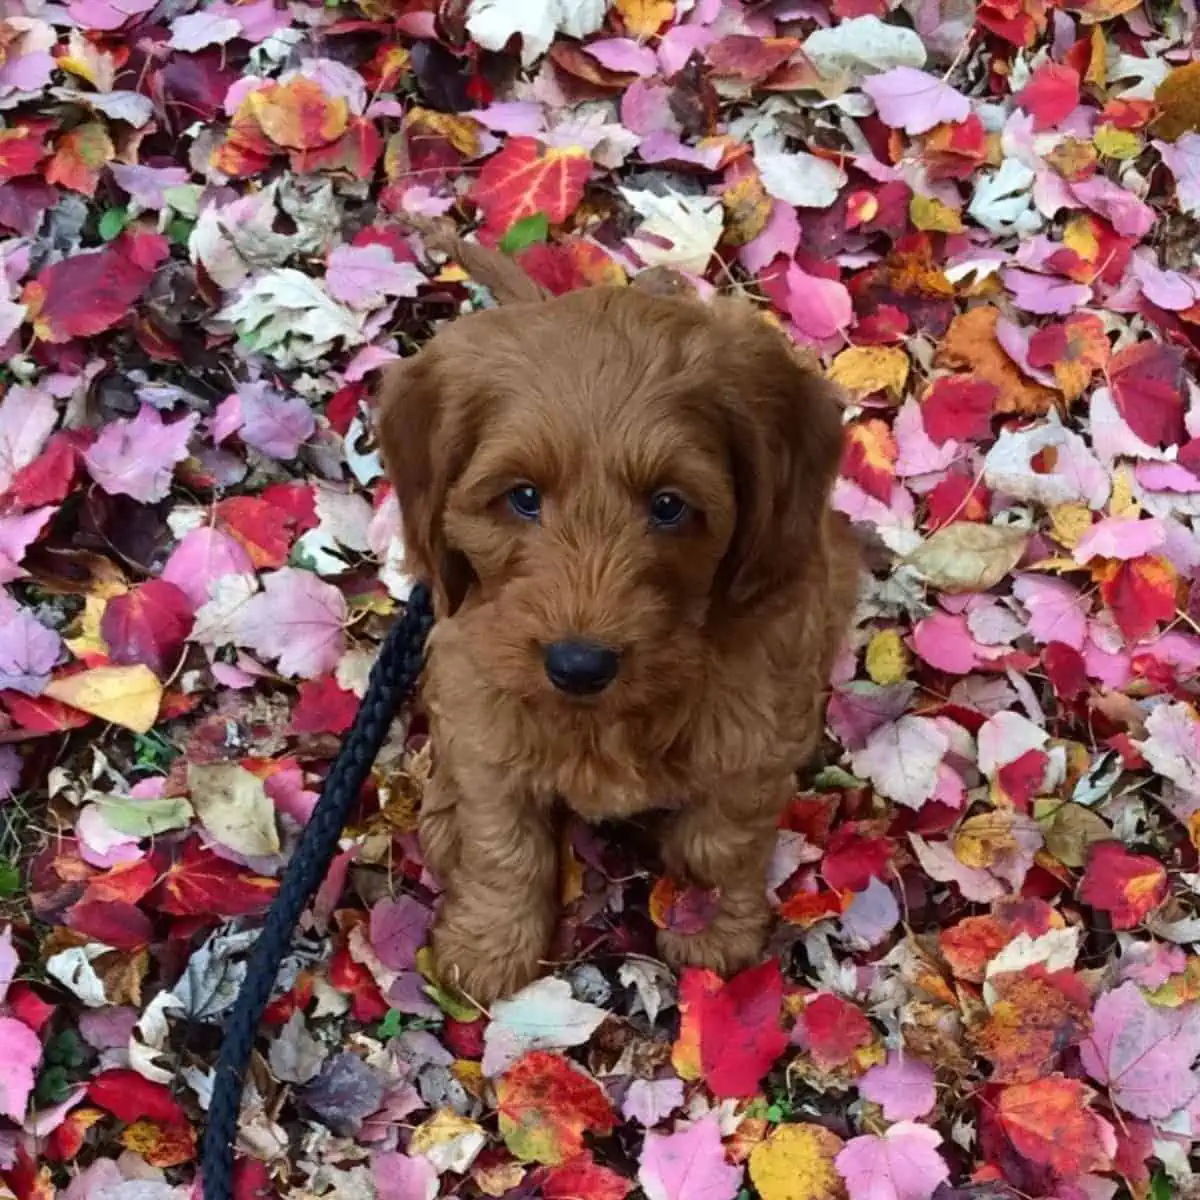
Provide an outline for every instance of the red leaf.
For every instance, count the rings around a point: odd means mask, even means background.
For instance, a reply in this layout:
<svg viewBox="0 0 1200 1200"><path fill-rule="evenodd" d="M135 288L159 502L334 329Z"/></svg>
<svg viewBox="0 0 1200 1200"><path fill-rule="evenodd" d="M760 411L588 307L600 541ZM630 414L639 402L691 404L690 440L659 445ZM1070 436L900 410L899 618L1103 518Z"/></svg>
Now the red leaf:
<svg viewBox="0 0 1200 1200"><path fill-rule="evenodd" d="M149 233L125 233L103 250L76 255L46 267L23 290L22 299L29 309L29 316L38 337L52 343L62 343L76 337L91 336L112 327L124 318L150 282L159 264L167 257L169 245L165 236Z"/></svg>
<svg viewBox="0 0 1200 1200"><path fill-rule="evenodd" d="M298 703L293 710L289 732L295 734L343 733L352 725L358 706L358 699L355 694L340 687L332 673L300 683Z"/></svg>
<svg viewBox="0 0 1200 1200"><path fill-rule="evenodd" d="M70 492L80 460L80 450L87 442L78 431L59 431L54 434L38 457L14 475L8 494L21 506L27 508L60 503Z"/></svg>
<svg viewBox="0 0 1200 1200"><path fill-rule="evenodd" d="M18 982L11 985L6 998L7 1002L8 1014L16 1018L39 1035L57 1011L56 1006L42 998L29 983Z"/></svg>
<svg viewBox="0 0 1200 1200"><path fill-rule="evenodd" d="M1184 415L1185 409L1183 378L1184 353L1181 349L1154 341L1143 341L1128 347L1113 356L1107 368L1107 377L1116 407L1137 436L1152 446L1177 445L1185 439Z"/></svg>
<svg viewBox="0 0 1200 1200"><path fill-rule="evenodd" d="M49 152L45 142L46 128L28 124L20 124L0 131L0 179L5 181L36 173L39 164Z"/></svg>
<svg viewBox="0 0 1200 1200"><path fill-rule="evenodd" d="M0 695L0 702L20 728L37 733L57 733L85 727L92 719L87 714L47 697L32 698L13 691L2 691Z"/></svg>
<svg viewBox="0 0 1200 1200"><path fill-rule="evenodd" d="M153 890L158 878L158 869L149 857L130 863L117 865L104 873L96 876L89 883L83 899L90 901L106 901L119 900L131 904L136 904Z"/></svg>
<svg viewBox="0 0 1200 1200"><path fill-rule="evenodd" d="M898 452L897 444L888 425L878 418L852 424L847 431L840 473L857 484L869 495L886 504L890 501Z"/></svg>
<svg viewBox="0 0 1200 1200"><path fill-rule="evenodd" d="M1046 646L1042 656L1043 665L1056 695L1060 700L1069 701L1087 692L1089 687L1085 661L1082 654L1075 648L1062 642L1051 642Z"/></svg>
<svg viewBox="0 0 1200 1200"><path fill-rule="evenodd" d="M800 47L800 39L785 37L764 37L739 34L731 34L714 41L704 53L716 76L731 76L747 82L759 82L778 67L787 62Z"/></svg>
<svg viewBox="0 0 1200 1200"><path fill-rule="evenodd" d="M65 922L68 927L93 939L120 950L136 950L148 945L153 935L153 925L149 917L135 905L124 901L94 901L84 900L67 909Z"/></svg>
<svg viewBox="0 0 1200 1200"><path fill-rule="evenodd" d="M1118 842L1100 842L1093 847L1079 891L1080 900L1092 907L1108 913L1115 930L1132 929L1139 925L1149 913L1166 899L1169 889L1166 867L1150 856L1132 854Z"/></svg>
<svg viewBox="0 0 1200 1200"><path fill-rule="evenodd" d="M949 440L970 441L987 437L991 431L991 420L999 390L994 383L968 374L939 377L920 402L925 430L936 444L941 445Z"/></svg>
<svg viewBox="0 0 1200 1200"><path fill-rule="evenodd" d="M565 221L578 206L591 171L591 159L581 147L548 148L532 137L516 136L509 138L503 149L485 163L470 194L485 216L485 225L493 233L502 234L517 221L541 212L554 224Z"/></svg>
<svg viewBox="0 0 1200 1200"><path fill-rule="evenodd" d="M172 1125L187 1124L188 1117L165 1085L150 1081L132 1069L116 1068L102 1072L90 1081L87 1087L88 1098L94 1103L128 1124L144 1117L161 1124Z"/></svg>
<svg viewBox="0 0 1200 1200"><path fill-rule="evenodd" d="M1044 62L1033 73L1029 81L1015 97L1018 104L1033 117L1035 130L1040 131L1050 128L1062 122L1079 105L1080 75L1073 68L1052 62Z"/></svg>
<svg viewBox="0 0 1200 1200"><path fill-rule="evenodd" d="M167 677L176 665L185 640L193 625L192 605L187 595L175 585L163 580L151 579L129 592L112 598L105 607L100 623L100 632L109 649L111 660L118 665L145 664L161 678Z"/></svg>
<svg viewBox="0 0 1200 1200"><path fill-rule="evenodd" d="M864 837L851 823L838 828L831 837L820 867L821 876L829 886L837 891L859 892L867 888L872 878L887 880L893 845L888 838Z"/></svg>
<svg viewBox="0 0 1200 1200"><path fill-rule="evenodd" d="M875 1037L870 1023L858 1007L831 993L823 993L806 1004L798 1021L806 1039L806 1046L816 1064L824 1070L831 1070L847 1064L859 1048L869 1044Z"/></svg>
<svg viewBox="0 0 1200 1200"><path fill-rule="evenodd" d="M216 505L214 512L216 527L227 533L243 546L257 570L278 569L286 565L294 537L294 519L290 513L260 496L235 496L222 501Z"/></svg>
<svg viewBox="0 0 1200 1200"><path fill-rule="evenodd" d="M1101 595L1112 612L1115 622L1127 641L1134 642L1154 632L1158 623L1173 620L1176 614L1176 593L1178 577L1174 568L1166 558L1153 555L1143 555L1126 561L1111 560L1097 568Z"/></svg>
<svg viewBox="0 0 1200 1200"><path fill-rule="evenodd" d="M699 1042L699 1072L715 1097L738 1098L756 1095L760 1082L789 1043L780 1021L784 985L777 960L773 959L743 972L723 983L709 972L686 968L680 980L680 1008L684 1017L674 1054L677 1068Z"/></svg>
<svg viewBox="0 0 1200 1200"><path fill-rule="evenodd" d="M270 904L279 886L276 880L256 875L227 861L204 849L195 840L188 840L180 857L165 873L157 906L163 912L178 916L203 915L217 917L231 917L263 912Z"/></svg>
<svg viewBox="0 0 1200 1200"><path fill-rule="evenodd" d="M543 1200L623 1200L634 1187L633 1181L596 1162L591 1152L586 1149L583 1153L558 1166L545 1169L537 1173L537 1183Z"/></svg>

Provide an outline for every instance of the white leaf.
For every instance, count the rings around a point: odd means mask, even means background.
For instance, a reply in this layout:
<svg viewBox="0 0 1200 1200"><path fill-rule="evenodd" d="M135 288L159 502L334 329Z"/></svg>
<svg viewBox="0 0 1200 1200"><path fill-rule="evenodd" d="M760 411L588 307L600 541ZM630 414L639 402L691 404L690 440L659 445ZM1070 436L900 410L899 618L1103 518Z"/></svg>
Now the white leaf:
<svg viewBox="0 0 1200 1200"><path fill-rule="evenodd" d="M497 1002L492 1009L492 1018L484 1034L485 1047L482 1062L484 1076L494 1077L502 1073L528 1051L536 1049L557 1049L585 1044L608 1015L603 1008L574 999L570 985L565 980L549 977L537 981L523 989L510 999Z"/></svg>
<svg viewBox="0 0 1200 1200"><path fill-rule="evenodd" d="M547 51L556 34L560 32L574 38L581 39L597 31L603 23L607 7L607 0L471 0L468 8L466 26L473 39L484 48L497 52L503 50L512 36L519 34L522 40L521 57L523 65L529 66Z"/></svg>
<svg viewBox="0 0 1200 1200"><path fill-rule="evenodd" d="M861 74L871 71L883 71L900 66L919 68L926 64L926 50L918 34L909 28L894 24L886 24L872 13L842 21L837 25L817 30L810 35L802 47L805 54L822 75L830 76L842 71Z"/></svg>
<svg viewBox="0 0 1200 1200"><path fill-rule="evenodd" d="M898 720L873 731L863 748L852 755L852 766L856 775L870 780L880 794L910 808L919 809L934 795L938 780L938 769L950 747L949 738L933 719L906 714Z"/></svg>
<svg viewBox="0 0 1200 1200"><path fill-rule="evenodd" d="M828 207L834 203L842 186L847 182L847 176L836 164L805 152L789 153L768 148L764 143L755 146L754 156L766 190L773 198L794 206L820 209Z"/></svg>
<svg viewBox="0 0 1200 1200"><path fill-rule="evenodd" d="M718 197L685 196L670 192L663 197L643 190L621 188L621 194L643 219L636 233L628 239L628 245L647 266L670 266L699 275L705 270L723 230L723 210Z"/></svg>

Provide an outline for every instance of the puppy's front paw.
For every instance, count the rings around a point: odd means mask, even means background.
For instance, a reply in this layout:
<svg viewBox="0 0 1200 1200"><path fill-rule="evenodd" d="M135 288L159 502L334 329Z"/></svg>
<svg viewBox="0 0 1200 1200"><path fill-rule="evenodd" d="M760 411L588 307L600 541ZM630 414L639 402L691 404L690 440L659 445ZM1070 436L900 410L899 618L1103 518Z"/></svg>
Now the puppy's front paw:
<svg viewBox="0 0 1200 1200"><path fill-rule="evenodd" d="M433 929L432 943L438 976L446 984L456 986L470 999L484 1006L519 990L543 973L543 963L553 932L552 923L533 917L517 920L496 911L490 924L484 926L449 903L443 910Z"/></svg>
<svg viewBox="0 0 1200 1200"><path fill-rule="evenodd" d="M734 916L721 912L707 928L693 934L679 934L660 929L657 938L659 952L666 963L677 970L685 966L703 967L727 977L757 963L762 957L770 915L764 906L763 910Z"/></svg>

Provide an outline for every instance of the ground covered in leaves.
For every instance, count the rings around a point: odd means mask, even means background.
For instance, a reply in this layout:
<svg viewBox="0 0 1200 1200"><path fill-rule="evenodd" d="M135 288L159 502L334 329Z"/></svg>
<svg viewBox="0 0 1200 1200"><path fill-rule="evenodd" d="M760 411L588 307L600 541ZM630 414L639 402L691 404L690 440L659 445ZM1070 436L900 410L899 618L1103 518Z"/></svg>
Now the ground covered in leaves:
<svg viewBox="0 0 1200 1200"><path fill-rule="evenodd" d="M355 708L383 630L407 593L395 510L369 434L370 387L377 369L486 293L423 248L404 217L448 218L509 253L553 292L670 269L704 290L742 290L821 359L853 398L837 504L876 545L873 573L836 675L826 750L781 828L770 887L780 918L767 963L727 983L695 970L677 980L653 959L653 926L702 922L707 897L673 893L630 835L576 828L564 844L566 913L555 974L485 1016L430 983L423 945L436 895L412 831L427 763L419 723L396 731L287 963L245 1094L238 1197L734 1200L1093 1200L1200 1195L1193 1148L1200 1137L1200 718L1194 705L1200 654L1200 406L1192 373L1200 343L1200 70L1193 0L773 0L367 0L363 2L10 0L0 7L0 679L0 1197L138 1200L188 1198L216 1048L260 919Z"/></svg>

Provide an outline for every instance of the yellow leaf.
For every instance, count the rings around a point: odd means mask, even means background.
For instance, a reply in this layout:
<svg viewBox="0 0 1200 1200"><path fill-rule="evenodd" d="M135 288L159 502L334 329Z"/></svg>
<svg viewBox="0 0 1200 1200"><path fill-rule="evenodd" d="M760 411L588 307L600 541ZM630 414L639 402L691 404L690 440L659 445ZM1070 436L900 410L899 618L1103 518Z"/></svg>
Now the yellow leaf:
<svg viewBox="0 0 1200 1200"><path fill-rule="evenodd" d="M1097 24L1092 27L1089 52L1089 63L1084 77L1085 81L1100 88L1105 88L1107 81L1107 44L1101 27Z"/></svg>
<svg viewBox="0 0 1200 1200"><path fill-rule="evenodd" d="M146 733L152 728L157 718L163 690L160 682L148 666L138 665L99 667L54 680L45 689L43 694L96 717L139 733Z"/></svg>
<svg viewBox="0 0 1200 1200"><path fill-rule="evenodd" d="M915 194L910 199L909 212L910 220L917 230L950 233L962 232L964 228L959 212L936 198Z"/></svg>
<svg viewBox="0 0 1200 1200"><path fill-rule="evenodd" d="M77 618L75 625L76 631L71 637L62 639L75 657L80 659L90 654L107 656L109 649L100 632L100 621L108 601L96 595L89 595L84 598L84 608Z"/></svg>
<svg viewBox="0 0 1200 1200"><path fill-rule="evenodd" d="M985 591L1005 578L1021 559L1030 536L1026 530L960 521L940 529L909 555L906 561L929 583L945 592L956 593Z"/></svg>
<svg viewBox="0 0 1200 1200"><path fill-rule="evenodd" d="M221 844L246 857L256 857L278 854L281 848L276 822L276 811L261 779L234 761L225 763L189 764L187 771L188 790L193 808L208 833Z"/></svg>
<svg viewBox="0 0 1200 1200"><path fill-rule="evenodd" d="M1073 549L1083 535L1093 524L1093 514L1084 502L1069 502L1050 508L1051 534L1061 545Z"/></svg>
<svg viewBox="0 0 1200 1200"><path fill-rule="evenodd" d="M1133 131L1120 129L1114 126L1105 124L1099 128L1093 138L1096 148L1104 157L1120 160L1134 159L1142 152L1142 141Z"/></svg>
<svg viewBox="0 0 1200 1200"><path fill-rule="evenodd" d="M412 1152L425 1155L440 1171L451 1170L460 1173L467 1169L488 1138L480 1125L444 1107L414 1131L409 1144Z"/></svg>
<svg viewBox="0 0 1200 1200"><path fill-rule="evenodd" d="M674 19L675 12L673 0L615 0L614 6L623 21L627 33L632 37L638 39L645 39L654 35L663 24Z"/></svg>
<svg viewBox="0 0 1200 1200"><path fill-rule="evenodd" d="M866 346L850 348L841 352L835 359L828 374L830 379L847 389L861 396L880 391L888 391L896 401L901 397L909 373L909 361L905 352L897 347Z"/></svg>
<svg viewBox="0 0 1200 1200"><path fill-rule="evenodd" d="M883 686L899 683L906 678L909 666L909 655L899 632L893 629L885 629L877 632L871 639L866 652L866 666L869 677L874 683Z"/></svg>
<svg viewBox="0 0 1200 1200"><path fill-rule="evenodd" d="M1115 517L1136 517L1140 515L1141 509L1135 497L1135 480L1131 469L1127 464L1123 464L1114 471L1109 502L1109 513Z"/></svg>
<svg viewBox="0 0 1200 1200"><path fill-rule="evenodd" d="M1086 216L1070 218L1063 230L1063 244L1089 263L1095 260L1099 252L1099 241L1092 223Z"/></svg>
<svg viewBox="0 0 1200 1200"><path fill-rule="evenodd" d="M726 213L724 239L732 246L743 246L759 235L765 226L773 208L773 201L766 191L758 171L749 171L722 192L721 201Z"/></svg>
<svg viewBox="0 0 1200 1200"><path fill-rule="evenodd" d="M803 1123L781 1125L751 1152L749 1165L751 1180L763 1200L841 1200L846 1194L845 1186L834 1161L843 1144L841 1139L831 1131L819 1125Z"/></svg>

